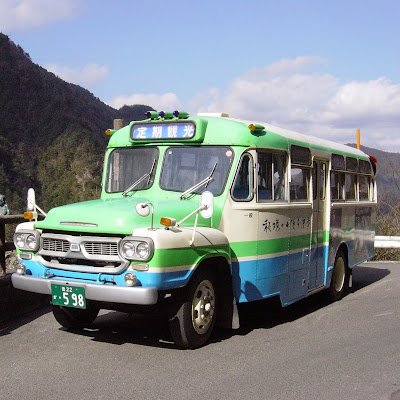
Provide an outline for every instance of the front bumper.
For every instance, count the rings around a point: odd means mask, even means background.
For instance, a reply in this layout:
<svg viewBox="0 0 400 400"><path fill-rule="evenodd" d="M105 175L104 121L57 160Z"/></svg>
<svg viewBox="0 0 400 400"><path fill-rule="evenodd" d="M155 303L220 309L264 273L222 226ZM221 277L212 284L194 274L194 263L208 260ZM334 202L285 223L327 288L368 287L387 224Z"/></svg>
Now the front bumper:
<svg viewBox="0 0 400 400"><path fill-rule="evenodd" d="M124 287L112 285L87 283L65 280L38 278L27 275L22 275L15 273L12 276L12 283L15 288L23 290L42 294L51 295L51 283L71 286L84 287L86 298L90 300L114 303L145 305L156 304L158 299L158 292L157 288L151 287Z"/></svg>

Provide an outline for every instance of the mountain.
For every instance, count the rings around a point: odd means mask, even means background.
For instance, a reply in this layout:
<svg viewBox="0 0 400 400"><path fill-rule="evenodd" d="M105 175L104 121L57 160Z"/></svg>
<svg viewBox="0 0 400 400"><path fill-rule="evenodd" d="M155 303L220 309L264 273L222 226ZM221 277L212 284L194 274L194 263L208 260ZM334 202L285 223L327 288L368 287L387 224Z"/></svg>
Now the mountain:
<svg viewBox="0 0 400 400"><path fill-rule="evenodd" d="M126 121L143 119L145 111L154 109L145 105L125 106L117 110L105 104L86 89L66 82L32 62L28 54L19 46L10 41L7 36L0 33L0 193L5 194L11 210L16 213L24 210L26 193L29 187L35 187L39 204L45 209L58 205L98 197L100 190L100 182L104 152L107 141L104 131L113 126L113 119L122 118ZM400 192L400 154L385 152L371 148L362 147L363 151L378 158L378 172L377 177L380 205L384 204L397 205ZM388 210L390 206L380 206L381 212Z"/></svg>
<svg viewBox="0 0 400 400"><path fill-rule="evenodd" d="M397 206L399 202L400 190L400 153L387 152L373 148L361 146L361 150L367 154L373 156L378 160L376 180L377 180L378 196L378 202L382 212L386 211L388 206ZM354 144L348 144L353 147L357 146Z"/></svg>
<svg viewBox="0 0 400 400"><path fill-rule="evenodd" d="M95 197L99 194L103 155L107 141L104 131L113 126L113 119L122 118L126 121L143 119L145 111L154 109L145 105L124 106L119 111L105 104L86 89L66 82L32 62L28 54L5 35L0 33L0 193L7 195L7 201L12 210L21 212L24 208L27 189L34 186L42 206L47 209L53 206Z"/></svg>

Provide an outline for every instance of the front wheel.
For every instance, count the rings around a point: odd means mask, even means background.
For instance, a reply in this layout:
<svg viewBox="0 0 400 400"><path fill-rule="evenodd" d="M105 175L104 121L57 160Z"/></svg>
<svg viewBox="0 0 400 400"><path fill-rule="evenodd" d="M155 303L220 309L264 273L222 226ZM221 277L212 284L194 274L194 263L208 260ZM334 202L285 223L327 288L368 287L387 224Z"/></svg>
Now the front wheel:
<svg viewBox="0 0 400 400"><path fill-rule="evenodd" d="M99 312L99 308L92 306L88 305L88 309L81 309L66 307L52 305L53 314L58 323L67 329L81 329L86 327L90 325L96 318Z"/></svg>
<svg viewBox="0 0 400 400"><path fill-rule="evenodd" d="M350 271L347 265L347 258L343 252L339 251L336 256L330 286L327 291L328 293L328 299L332 301L336 301L341 299L349 288L350 275Z"/></svg>
<svg viewBox="0 0 400 400"><path fill-rule="evenodd" d="M214 277L211 272L204 270L194 276L187 292L185 299L181 304L178 310L169 321L170 331L176 345L182 348L189 348L194 349L200 347L206 343L210 336L214 327L216 319L218 299L216 293L216 285Z"/></svg>

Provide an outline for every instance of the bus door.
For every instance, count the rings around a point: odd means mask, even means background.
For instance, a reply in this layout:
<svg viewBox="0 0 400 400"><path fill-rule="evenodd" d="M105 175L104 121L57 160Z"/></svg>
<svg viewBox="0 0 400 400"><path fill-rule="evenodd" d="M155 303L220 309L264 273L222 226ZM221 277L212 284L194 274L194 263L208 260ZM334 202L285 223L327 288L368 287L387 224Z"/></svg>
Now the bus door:
<svg viewBox="0 0 400 400"><path fill-rule="evenodd" d="M289 220L287 196L287 152L259 149L257 152L256 185L256 196L258 212L258 234L257 287L263 298L279 294L284 304L288 296L287 289L290 227Z"/></svg>
<svg viewBox="0 0 400 400"><path fill-rule="evenodd" d="M326 191L327 177L327 162L320 160L314 160L313 165L312 179L313 189L313 204L312 223L311 246L309 280L309 290L311 290L322 285L324 281L324 267L326 255L325 237L326 235L326 220L327 200Z"/></svg>

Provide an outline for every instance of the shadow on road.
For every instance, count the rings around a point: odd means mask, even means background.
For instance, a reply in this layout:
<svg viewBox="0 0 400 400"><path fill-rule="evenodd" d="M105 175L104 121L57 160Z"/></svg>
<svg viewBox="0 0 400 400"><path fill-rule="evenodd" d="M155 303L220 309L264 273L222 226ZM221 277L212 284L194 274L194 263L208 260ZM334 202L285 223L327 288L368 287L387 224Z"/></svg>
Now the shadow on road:
<svg viewBox="0 0 400 400"><path fill-rule="evenodd" d="M75 331L68 331L73 334L83 335L91 338L95 341L104 342L119 345L129 343L155 347L170 348L176 348L170 335L166 318L161 315L160 316L154 315L130 314L113 311L103 311L103 313L97 317L91 327L83 330ZM63 327L59 329L65 330Z"/></svg>
<svg viewBox="0 0 400 400"><path fill-rule="evenodd" d="M8 320L0 323L0 337L10 334L13 331L35 320L45 314L49 313L51 310L50 305L43 305L42 307L38 306L32 311L27 311L22 315L13 319Z"/></svg>
<svg viewBox="0 0 400 400"><path fill-rule="evenodd" d="M104 342L119 345L130 343L147 346L167 348L176 348L169 333L167 321L160 315L134 315L117 312L109 312L105 311L96 319L91 328L69 333L83 335L89 337L96 341ZM282 307L277 298L248 303L240 304L239 311L241 327L237 330L217 330L210 341L214 343L222 341L236 335L246 335L256 329L269 329L275 326L299 319L329 305L324 297L325 293L321 292L288 307ZM353 268L353 285L351 294L380 280L390 274L389 270L364 266Z"/></svg>

